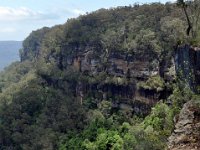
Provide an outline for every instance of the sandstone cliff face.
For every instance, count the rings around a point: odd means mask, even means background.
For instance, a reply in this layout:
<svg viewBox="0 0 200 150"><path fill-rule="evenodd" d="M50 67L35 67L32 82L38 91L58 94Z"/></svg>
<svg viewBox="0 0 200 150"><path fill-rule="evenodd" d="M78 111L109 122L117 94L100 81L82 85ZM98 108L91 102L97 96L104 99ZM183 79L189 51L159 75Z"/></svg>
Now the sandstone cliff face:
<svg viewBox="0 0 200 150"><path fill-rule="evenodd" d="M190 101L186 103L182 109L177 119L175 119L175 128L173 133L169 138L168 149L171 150L199 150L200 148L200 104L196 102L192 101Z"/></svg>
<svg viewBox="0 0 200 150"><path fill-rule="evenodd" d="M148 114L152 106L158 102L162 98L167 96L165 89L165 87L157 92L156 88L149 88L139 87L138 83L142 82L146 82L150 77L155 76L160 76L160 72L161 67L157 59L149 60L150 56L148 54L138 57L140 56L129 55L128 53L124 52L100 53L98 54L88 48L87 50L83 50L76 55L75 57L67 56L66 60L68 60L68 65L77 71L91 78L96 77L103 73L106 74L106 78L100 81L93 83L81 82L77 85L76 89L78 89L76 95L81 98L81 103L87 97L88 93L95 93L97 94L92 94L94 99L99 99L96 101L108 100L112 99L113 107L116 108L123 109L123 106L127 106L131 109L133 113ZM170 71L169 68L174 66L173 62L169 61L166 66L162 66L164 69L164 74L166 78L173 76L175 72L173 74L169 74ZM169 66L169 62L171 63Z"/></svg>
<svg viewBox="0 0 200 150"><path fill-rule="evenodd" d="M176 70L177 74L183 78L188 85L194 92L198 92L197 88L200 84L200 60L199 62L200 56L200 49L196 47L193 47L189 45L182 45L177 48L175 56L175 62Z"/></svg>

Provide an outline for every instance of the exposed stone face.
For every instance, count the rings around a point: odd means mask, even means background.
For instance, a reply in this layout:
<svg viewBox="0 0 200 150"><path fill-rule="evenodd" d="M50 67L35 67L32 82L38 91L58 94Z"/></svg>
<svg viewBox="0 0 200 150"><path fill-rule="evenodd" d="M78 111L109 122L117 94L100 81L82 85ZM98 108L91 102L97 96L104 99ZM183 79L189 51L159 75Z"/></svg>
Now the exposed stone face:
<svg viewBox="0 0 200 150"><path fill-rule="evenodd" d="M196 47L193 47L189 45L182 45L177 48L175 56L175 60L176 72L183 78L193 91L197 92L196 89L198 88L196 87L200 85L200 49Z"/></svg>
<svg viewBox="0 0 200 150"><path fill-rule="evenodd" d="M159 91L157 91L153 88L154 89L140 89L143 87L138 87L137 83L149 81L147 80L153 76L160 76L165 79L165 81L173 80L175 73L173 60L171 54L169 59L164 60L162 64L157 56L152 55L148 53L138 54L130 54L129 52L125 51L114 50L110 52L100 46L94 46L88 45L86 47L74 44L76 45L67 45L66 50L63 50L61 54L53 55L50 57L44 57L49 62L55 62L61 70L67 69L66 70L70 69L76 72L79 72L79 75L85 79L80 78L81 82L80 84L73 83L72 87L74 87L76 92L72 93L76 96L84 100L83 101L89 97L96 100L100 101L105 100L113 100L113 105L121 109L128 105L134 113L147 114L150 112L152 106L154 106L160 99L164 99L168 97L171 91L167 91L166 87ZM68 49L73 51L68 52Z"/></svg>
<svg viewBox="0 0 200 150"><path fill-rule="evenodd" d="M182 109L178 117L175 121L175 128L173 133L169 138L168 149L171 150L199 150L200 148L200 104L197 103L193 101L190 101L186 103Z"/></svg>
<svg viewBox="0 0 200 150"><path fill-rule="evenodd" d="M137 83L143 81L147 81L150 77L155 75L159 76L160 65L158 59L148 60L143 58L149 58L146 56L136 57L125 52L118 52L118 51L110 53L100 53L91 49L87 48L87 50L82 50L71 60L72 56L68 58L69 64L73 61L72 65L75 70L79 70L84 74L95 77L102 73L106 73L107 78L105 82L97 83L82 83L82 88L77 96L80 96L80 92L81 93L84 101L84 97L87 97L88 93L92 93L94 99L98 99L100 101L104 99L106 100L113 99L113 107L117 107L121 109L127 108L134 113L144 114L148 114L150 111L152 106L158 102L162 91L158 92L154 90L142 90L137 87ZM174 64L167 60L164 67L165 72L166 76L169 71L168 67L169 67L168 63L170 62L170 66L173 65ZM113 79L117 82L115 84L109 81ZM133 82L128 82L129 78Z"/></svg>
<svg viewBox="0 0 200 150"><path fill-rule="evenodd" d="M145 54L139 57L140 56L135 56L131 54L131 55L125 52L120 52L116 51L116 52L107 53L106 51L102 52L102 50L98 50L91 47L90 47L85 48L76 50L76 54L68 54L64 56L62 64L67 68L66 66L68 65L72 65L72 63L77 70L79 67L82 72L87 71L94 75L95 74L102 71L106 71L110 75L123 77L127 75L128 72L130 76L135 78L145 80L143 79L148 79L149 76L154 75L158 75L159 73L159 62L156 58L152 60L153 59L145 59L151 56L144 56Z"/></svg>

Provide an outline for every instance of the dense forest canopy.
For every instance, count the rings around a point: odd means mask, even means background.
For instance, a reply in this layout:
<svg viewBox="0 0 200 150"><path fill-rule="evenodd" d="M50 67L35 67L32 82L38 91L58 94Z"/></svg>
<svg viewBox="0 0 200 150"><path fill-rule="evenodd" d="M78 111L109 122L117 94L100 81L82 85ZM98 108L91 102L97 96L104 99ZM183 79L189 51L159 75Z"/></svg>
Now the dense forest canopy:
<svg viewBox="0 0 200 150"><path fill-rule="evenodd" d="M185 102L193 97L193 92L188 88L182 88L179 84L183 84L178 77L174 77L173 66L172 60L177 46L184 43L191 44L198 44L198 31L195 41L187 36L188 20L183 14L182 9L185 9L185 1L180 1L182 6L180 7L173 3L168 3L164 4L158 3L120 7L108 9L102 9L74 18L68 20L65 24L55 26L51 28L45 27L31 33L23 42L23 47L20 51L20 55L21 61L14 63L0 73L0 149L32 150L37 149L58 149L63 150L67 149L110 150L127 150L131 149L144 150L152 149L159 150L166 148L167 137L171 134L174 126L173 121L173 117L178 113ZM200 26L189 29L193 31ZM117 65L122 67L113 70ZM122 70L127 67L126 71ZM192 15L192 11L188 14Z"/></svg>

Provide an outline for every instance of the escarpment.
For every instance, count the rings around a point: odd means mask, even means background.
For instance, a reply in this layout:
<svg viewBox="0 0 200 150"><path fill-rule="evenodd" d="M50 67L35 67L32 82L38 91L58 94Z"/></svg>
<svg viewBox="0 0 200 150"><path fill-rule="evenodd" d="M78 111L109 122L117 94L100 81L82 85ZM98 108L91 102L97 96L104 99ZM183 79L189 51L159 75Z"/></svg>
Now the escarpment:
<svg viewBox="0 0 200 150"><path fill-rule="evenodd" d="M158 54L152 49L139 50L135 55L125 51L111 50L109 51L103 47L102 43L92 43L87 45L83 45L75 43L72 43L64 45L55 45L52 49L47 49L48 45L47 41L43 41L43 43L37 47L41 49L36 49L36 53L44 53L44 55L35 57L38 65L38 70L43 70L39 73L49 84L59 88L67 89L66 88L63 83L68 82L72 91L75 96L82 106L89 97L95 103L96 107L100 101L106 100L111 101L113 109L123 109L127 108L131 110L133 114L139 114L144 115L148 114L153 106L161 99L167 98L171 92L171 89L167 89L164 82L172 82L175 74L173 58L170 56L170 61L164 60L162 65L161 65ZM47 75L51 72L50 74L55 74L58 72L64 72L62 76L58 75ZM69 81L68 76L77 76L77 77ZM48 68L46 73L42 67ZM150 51L147 53L142 51ZM50 52L45 53L45 50ZM42 65L38 64L44 62ZM65 73L69 75L64 76ZM162 75L160 74L162 69Z"/></svg>
<svg viewBox="0 0 200 150"><path fill-rule="evenodd" d="M59 83L69 82L74 94L82 105L87 98L92 98L97 105L99 101L105 100L112 101L113 107L122 108L121 106L128 105L133 111L133 113L147 114L152 106L160 100L165 99L170 95L171 91L170 87L166 87L166 82L173 82L175 74L173 56L172 58L173 45L169 45L164 47L166 40L173 40L175 37L171 36L173 39L163 38L157 35L165 35L166 30L171 28L175 31L180 29L172 26L166 26L165 22L170 18L163 14L152 9L152 14L144 12L142 16L137 13L144 9L149 10L149 4L140 8L135 7L123 7L116 10L100 10L76 19L70 19L66 24L56 26L50 29L45 28L32 32L30 36L24 41L24 47L21 52L21 61L29 60L36 62L39 74L51 85L64 89L68 88ZM163 11L170 16L173 11L172 7L166 8L161 4L155 4L159 11ZM66 74L78 77L70 81ZM176 19L173 21L181 23L181 19ZM157 22L156 27L154 22ZM138 26L135 25L137 21ZM175 16L178 17L179 13ZM155 15L156 17L151 17Z"/></svg>
<svg viewBox="0 0 200 150"><path fill-rule="evenodd" d="M94 102L95 107L103 100L107 100L112 102L113 109L122 109L127 105L132 111L132 113L144 114L148 114L151 108L160 100L165 100L172 92L171 83L175 80L176 73L181 74L191 88L191 89L196 90L200 81L199 76L199 49L188 46L179 46L175 52L175 55L173 59L173 46L176 42L177 38L174 33L178 33L182 35L184 31L179 29L184 25L179 11L174 17L173 6L167 8L159 4L155 4L155 7L161 8L158 10L165 13L165 14L152 10L152 14L144 12L142 16L137 14L144 9L150 10L148 5L137 8L126 7L115 10L100 10L76 19L70 19L66 24L56 26L52 28L45 28L32 32L28 38L24 42L24 46L21 52L21 61L29 60L34 61L37 67L37 71L48 84L64 90L71 88L73 94L83 106L88 99ZM173 33L166 32L173 29ZM173 21L168 24L170 18ZM143 23L148 21L148 25ZM175 26L178 22L180 26ZM168 41L173 41L169 45ZM138 26L134 26L137 22ZM156 18L151 16L157 16Z"/></svg>
<svg viewBox="0 0 200 150"><path fill-rule="evenodd" d="M124 105L128 105L133 108L134 112L147 114L151 107L159 100L162 91L165 90L164 80L159 77L159 66L158 62L154 62L154 66L151 70L149 64L150 66L148 59L147 61L141 58L133 58L127 57L127 54L113 53L109 57L108 55L107 61L104 61L105 55L93 58L88 55L93 52L90 51L82 55L80 55L73 59L72 68L78 70L83 76L87 78L87 80L81 82L77 86L78 92L77 90L79 96L83 96L83 101L85 95L86 97L90 93L96 93L98 97L94 95L93 99L98 99L99 101L112 99L113 106L121 108L120 106ZM147 80L152 76L156 76L159 83L152 83L156 85L146 85ZM157 90L158 86L160 86L160 90Z"/></svg>

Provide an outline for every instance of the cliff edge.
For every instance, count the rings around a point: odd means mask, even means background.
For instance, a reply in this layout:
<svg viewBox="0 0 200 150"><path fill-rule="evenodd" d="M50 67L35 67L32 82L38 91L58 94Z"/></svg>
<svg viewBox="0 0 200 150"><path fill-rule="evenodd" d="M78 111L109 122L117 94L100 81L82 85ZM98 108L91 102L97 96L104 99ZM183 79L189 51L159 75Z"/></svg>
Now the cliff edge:
<svg viewBox="0 0 200 150"><path fill-rule="evenodd" d="M167 139L169 140L168 147L169 150L196 150L200 149L200 105L198 102L192 101L188 101L190 102L185 103L180 113L175 121L175 128L173 134Z"/></svg>

